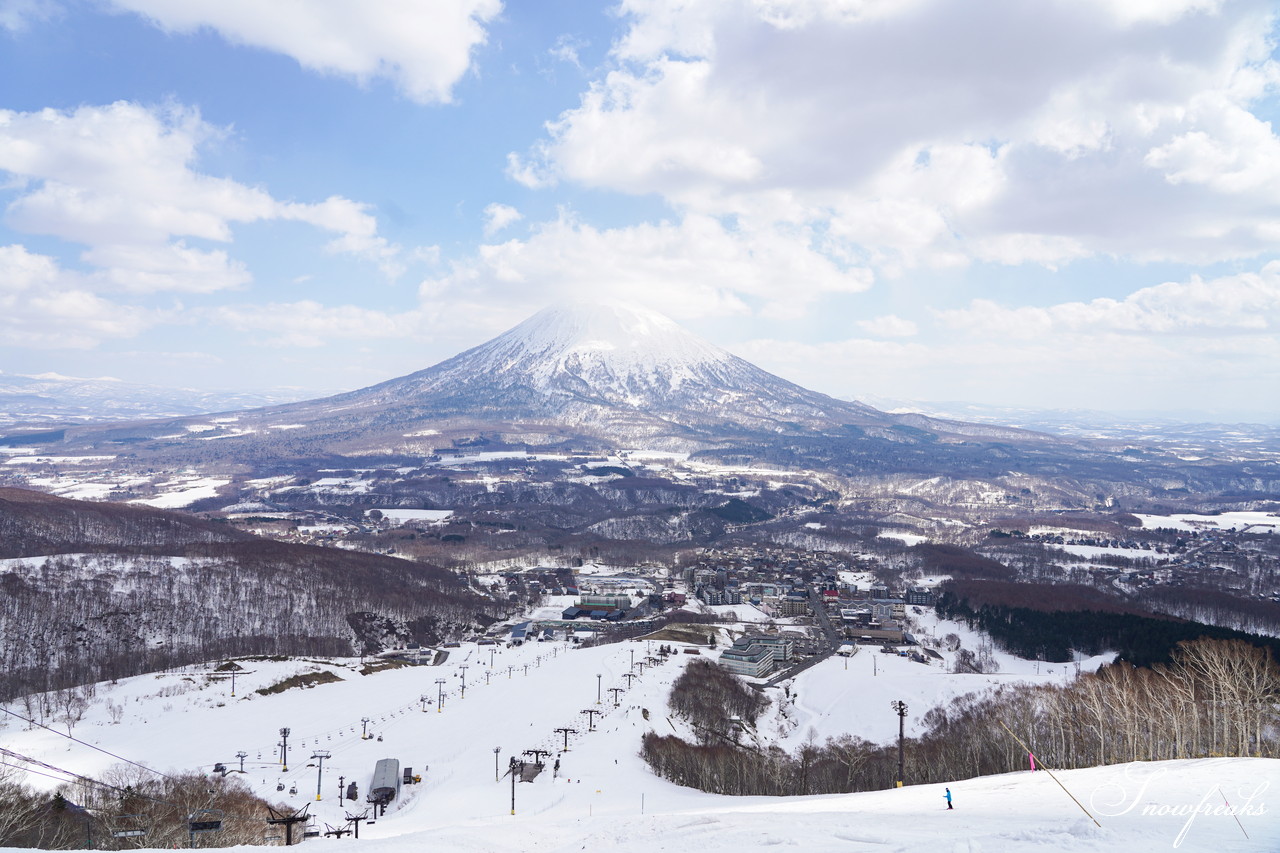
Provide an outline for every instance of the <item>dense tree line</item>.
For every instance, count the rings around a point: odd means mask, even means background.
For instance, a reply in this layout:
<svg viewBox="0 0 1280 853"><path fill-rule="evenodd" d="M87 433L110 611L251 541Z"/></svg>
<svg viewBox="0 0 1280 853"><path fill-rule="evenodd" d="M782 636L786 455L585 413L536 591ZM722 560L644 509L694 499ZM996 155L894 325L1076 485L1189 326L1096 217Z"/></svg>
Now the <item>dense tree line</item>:
<svg viewBox="0 0 1280 853"><path fill-rule="evenodd" d="M673 683L669 698L669 706L675 715L687 721L694 729L700 742L707 743L733 742L739 726L753 726L760 714L769 704L768 699L716 664L704 659L699 659L690 663Z"/></svg>
<svg viewBox="0 0 1280 853"><path fill-rule="evenodd" d="M212 659L250 654L339 655L373 650L385 643L412 639L432 644L491 620L498 610L494 602L469 591L451 576L437 577L416 564L347 552L291 547L270 558L232 552L220 557L112 557L101 555L50 557L29 573L0 575L0 700Z"/></svg>
<svg viewBox="0 0 1280 853"><path fill-rule="evenodd" d="M1192 587L1159 586L1144 591L1143 597L1152 608L1164 613L1199 622L1229 627L1261 634L1280 636L1280 603L1263 599L1243 598L1221 590Z"/></svg>
<svg viewBox="0 0 1280 853"><path fill-rule="evenodd" d="M80 551L127 547L133 549L158 546L168 548L178 545L249 540L250 536L221 524L185 514L120 503L70 500L24 489L0 488L0 558L39 556Z"/></svg>
<svg viewBox="0 0 1280 853"><path fill-rule="evenodd" d="M945 574L957 577L1005 580L1013 580L1015 573L1008 566L957 545L938 543L921 543L910 548L909 553L919 560L922 570L932 574Z"/></svg>
<svg viewBox="0 0 1280 853"><path fill-rule="evenodd" d="M17 848L118 850L123 849L189 847L188 815L205 809L221 812L222 830L198 835L197 847L225 847L265 843L267 803L252 793L249 787L235 775L208 777L193 773L162 776L122 765L97 780L84 779L61 785L53 793L36 790L22 783L17 770L1 767L0 780L0 846ZM116 832L139 832L144 835L117 837Z"/></svg>
<svg viewBox="0 0 1280 853"><path fill-rule="evenodd" d="M1236 640L1205 639L1181 643L1169 662L1141 668L1120 662L1063 686L1006 686L986 695L965 695L924 715L925 733L906 742L906 779L909 784L939 782L1028 769L1029 760L1018 739L1030 745L1039 766L1066 769L1142 760L1182 759L1215 755L1280 757L1280 743L1272 736L1280 722L1280 668L1270 650ZM650 732L642 740L641 754L655 773L676 783L718 793L736 795L781 795L849 792L892 787L896 775L896 746L872 744L849 737L807 743L793 754L774 747L760 748L736 742L694 743Z"/></svg>
<svg viewBox="0 0 1280 853"><path fill-rule="evenodd" d="M1093 655L1111 651L1129 663L1142 666L1169 660L1178 643L1199 638L1237 639L1268 647L1280 654L1280 638L1255 635L1223 627L1139 612L1123 602L1085 587L970 582L946 582L935 606L945 618L961 619L991 635L1002 648L1020 657L1061 662L1071 660L1074 653ZM1025 605L1006 603L1027 601Z"/></svg>
<svg viewBox="0 0 1280 853"><path fill-rule="evenodd" d="M67 500L7 489L0 498L0 525L11 538L0 537L9 554L59 549L48 557L26 557L0 571L0 701L216 658L253 654L336 655L373 650L388 641L416 640L430 644L489 621L501 612L499 605L470 589L458 575L437 567L375 554L292 544L251 537L221 524L146 508Z"/></svg>

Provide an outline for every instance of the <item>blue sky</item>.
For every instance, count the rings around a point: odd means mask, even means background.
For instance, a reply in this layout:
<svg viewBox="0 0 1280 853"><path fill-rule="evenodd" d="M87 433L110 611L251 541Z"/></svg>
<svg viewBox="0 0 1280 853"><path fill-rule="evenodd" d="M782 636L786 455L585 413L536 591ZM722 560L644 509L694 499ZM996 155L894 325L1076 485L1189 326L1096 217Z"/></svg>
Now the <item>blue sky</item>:
<svg viewBox="0 0 1280 853"><path fill-rule="evenodd" d="M1270 124L1277 114L1276 4L1249 0L789 0L624 0L620 3L471 0L0 0L0 371L94 376L209 389L295 387L311 393L358 387L419 369L488 338L549 303L585 296L645 303L765 368L826 393L1280 421L1280 141Z"/></svg>

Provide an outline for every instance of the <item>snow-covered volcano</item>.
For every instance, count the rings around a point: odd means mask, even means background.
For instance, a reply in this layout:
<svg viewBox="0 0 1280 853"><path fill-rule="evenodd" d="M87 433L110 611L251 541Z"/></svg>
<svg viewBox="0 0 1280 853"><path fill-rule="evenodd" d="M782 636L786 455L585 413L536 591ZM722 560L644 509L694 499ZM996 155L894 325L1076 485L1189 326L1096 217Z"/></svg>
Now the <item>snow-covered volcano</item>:
<svg viewBox="0 0 1280 853"><path fill-rule="evenodd" d="M518 418L556 418L579 424L658 418L670 424L691 427L722 423L776 430L784 422L816 425L880 415L875 409L821 395L774 376L696 336L661 314L629 304L572 303L548 308L493 339L431 368L335 399L366 405L384 405L396 401L430 405L442 414L487 414Z"/></svg>
<svg viewBox="0 0 1280 853"><path fill-rule="evenodd" d="M917 442L927 433L1039 440L1033 433L885 413L860 403L839 400L784 380L696 336L659 313L633 305L576 302L547 308L497 337L427 369L366 388L323 399L249 411L208 424L168 423L111 431L112 440L183 439L173 428L180 425L199 439L202 458L227 452L258 455L313 453L419 452L430 447L490 442L522 445L596 445L694 450L745 441L756 447L777 437L872 437L897 444ZM72 441L99 439L105 430L77 430ZM233 439L211 447L206 438Z"/></svg>
<svg viewBox="0 0 1280 853"><path fill-rule="evenodd" d="M545 309L496 338L446 363L450 368L436 373L440 384L466 379L466 373L478 371L505 385L525 385L548 394L570 394L596 398L615 405L650 406L668 403L674 395L698 389L740 387L759 381L759 370L692 334L661 314L629 304L572 303Z"/></svg>

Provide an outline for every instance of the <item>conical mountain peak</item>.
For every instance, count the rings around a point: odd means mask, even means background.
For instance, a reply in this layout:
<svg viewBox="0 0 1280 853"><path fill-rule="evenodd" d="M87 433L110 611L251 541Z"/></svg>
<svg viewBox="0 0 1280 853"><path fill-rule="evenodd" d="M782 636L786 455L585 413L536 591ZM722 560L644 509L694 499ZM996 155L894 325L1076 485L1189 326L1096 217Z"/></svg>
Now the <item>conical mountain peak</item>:
<svg viewBox="0 0 1280 853"><path fill-rule="evenodd" d="M687 428L696 423L729 423L789 421L831 421L830 408L840 419L851 406L793 385L700 338L657 311L626 303L574 302L548 307L489 341L423 371L345 396L342 401L378 405L408 402L443 414L564 421L581 424L639 418Z"/></svg>
<svg viewBox="0 0 1280 853"><path fill-rule="evenodd" d="M533 387L545 387L567 373L590 381L593 385L642 384L651 385L665 377L677 384L691 372L732 360L732 355L692 334L662 314L640 306L623 303L572 302L547 308L470 353L488 363L489 369L502 373L519 372Z"/></svg>

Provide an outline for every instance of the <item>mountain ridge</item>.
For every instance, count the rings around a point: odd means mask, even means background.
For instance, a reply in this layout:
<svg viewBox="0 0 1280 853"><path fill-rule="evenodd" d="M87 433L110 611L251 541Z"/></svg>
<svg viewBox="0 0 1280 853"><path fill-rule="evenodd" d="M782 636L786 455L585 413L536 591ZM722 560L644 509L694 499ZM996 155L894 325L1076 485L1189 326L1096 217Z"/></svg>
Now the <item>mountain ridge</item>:
<svg viewBox="0 0 1280 853"><path fill-rule="evenodd" d="M286 470L294 459L347 467L372 458L420 458L482 449L551 450L595 453L639 449L695 454L717 464L754 464L855 475L896 473L988 478L1008 473L1176 488L1223 482L1241 488L1240 472L1177 460L1116 456L1113 447L1016 428L881 411L863 403L840 400L789 382L693 335L656 311L618 304L575 303L547 308L502 334L425 369L361 389L319 399L210 416L70 427L40 436L9 436L43 452L117 454L136 463L211 465L224 470Z"/></svg>

